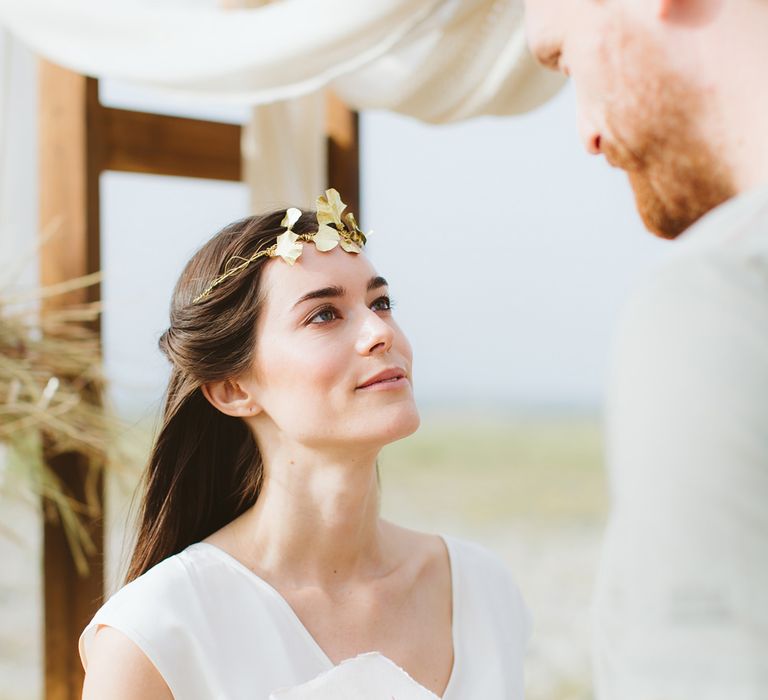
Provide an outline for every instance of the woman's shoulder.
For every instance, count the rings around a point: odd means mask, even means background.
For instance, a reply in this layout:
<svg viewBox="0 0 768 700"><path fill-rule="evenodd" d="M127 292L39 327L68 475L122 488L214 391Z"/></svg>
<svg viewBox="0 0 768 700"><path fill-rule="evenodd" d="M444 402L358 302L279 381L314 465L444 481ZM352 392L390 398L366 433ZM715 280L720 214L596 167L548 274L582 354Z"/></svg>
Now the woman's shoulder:
<svg viewBox="0 0 768 700"><path fill-rule="evenodd" d="M82 696L83 700L93 700L108 697L120 698L124 700L150 698L172 700L173 694L158 667L135 642L118 630L107 625L97 630L93 644L89 646L88 668L83 687Z"/></svg>
<svg viewBox="0 0 768 700"><path fill-rule="evenodd" d="M161 629L163 624L172 625L171 618L188 597L188 575L182 552L162 560L140 576L125 584L108 597L82 632L79 641L79 650L83 666L87 668L88 651L98 628L103 625L115 627L146 651L155 644L147 633L147 628Z"/></svg>
<svg viewBox="0 0 768 700"><path fill-rule="evenodd" d="M196 543L156 564L140 576L127 583L111 595L97 611L80 635L78 647L83 667L87 669L89 652L100 625L116 628L135 643L155 665L160 668L169 666L161 660L181 650L199 646L200 632L208 629L224 601L230 600L234 606L241 595L237 577L228 576L227 568L215 554L215 549L203 543Z"/></svg>
<svg viewBox="0 0 768 700"><path fill-rule="evenodd" d="M195 616L197 594L191 580L189 567L190 555L194 556L194 546L160 561L140 576L125 584L106 600L83 630L79 638L78 649L83 667L87 672L89 660L95 650L96 634L101 627L109 627L122 633L151 663L160 673L173 692L183 685L183 671L177 662L180 652L188 651L194 643L194 629L202 623Z"/></svg>
<svg viewBox="0 0 768 700"><path fill-rule="evenodd" d="M404 551L408 551L408 556L421 561L423 565L429 565L448 558L454 578L458 574L464 577L468 576L494 583L513 583L512 573L502 558L488 548L478 543L451 535L426 533L401 527L390 523L389 525Z"/></svg>
<svg viewBox="0 0 768 700"><path fill-rule="evenodd" d="M476 542L444 534L443 538L450 553L455 591L455 599L465 618L475 620L487 620L489 630L498 627L506 635L510 635L526 645L532 630L532 616L522 594L515 575L503 558L489 548Z"/></svg>
<svg viewBox="0 0 768 700"><path fill-rule="evenodd" d="M511 570L505 561L495 552L486 546L477 542L450 535L440 535L450 553L452 562L463 573L479 579L485 579L491 582L509 584L515 582Z"/></svg>
<svg viewBox="0 0 768 700"><path fill-rule="evenodd" d="M522 604L522 597L513 573L505 561L496 553L482 544L451 535L425 533L397 527L400 535L407 544L408 550L412 556L420 560L425 566L436 565L447 557L450 566L452 583L459 588L462 594L472 593L474 597L479 595L490 596L489 600L502 602L506 601L512 604Z"/></svg>
<svg viewBox="0 0 768 700"><path fill-rule="evenodd" d="M156 596L169 595L173 589L183 585L187 576L187 572L184 560L188 550L185 550L176 554L169 556L156 564L139 576L124 584L109 597L105 605L115 605L147 595Z"/></svg>
<svg viewBox="0 0 768 700"><path fill-rule="evenodd" d="M169 556L153 566L141 575L123 585L109 596L96 614L98 616L126 609L132 614L155 608L166 608L176 602L186 595L191 587L191 567L197 558L195 552L197 545L193 545L176 554Z"/></svg>

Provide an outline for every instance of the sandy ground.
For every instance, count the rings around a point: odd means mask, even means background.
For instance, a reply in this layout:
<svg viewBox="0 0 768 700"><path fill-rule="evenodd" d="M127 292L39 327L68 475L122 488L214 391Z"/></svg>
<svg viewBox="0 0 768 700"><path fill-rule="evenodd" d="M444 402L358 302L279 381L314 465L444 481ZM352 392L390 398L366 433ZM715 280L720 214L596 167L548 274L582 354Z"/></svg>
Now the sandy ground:
<svg viewBox="0 0 768 700"><path fill-rule="evenodd" d="M383 511L387 517L407 525L475 540L500 554L511 567L534 615L534 634L526 664L528 700L588 700L591 696L589 673L589 603L599 549L604 509L604 486L599 464L599 440L596 424L590 421L574 424L522 424L510 432L508 426L466 430L458 439L454 426L441 427L390 449L382 457ZM0 696L0 700L39 700L42 696L40 636L41 624L39 561L39 518L35 508L20 502L14 486L6 481L0 493L0 524L5 528L0 538ZM125 535L120 526L127 511L131 482L124 478L110 485L110 560L108 575L113 582Z"/></svg>

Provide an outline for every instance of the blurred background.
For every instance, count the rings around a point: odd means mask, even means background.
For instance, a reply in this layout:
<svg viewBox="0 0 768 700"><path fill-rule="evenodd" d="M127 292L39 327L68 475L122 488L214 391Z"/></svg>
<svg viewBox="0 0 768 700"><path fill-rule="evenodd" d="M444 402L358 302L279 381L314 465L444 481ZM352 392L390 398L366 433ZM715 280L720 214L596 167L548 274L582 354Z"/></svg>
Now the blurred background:
<svg viewBox="0 0 768 700"><path fill-rule="evenodd" d="M381 460L385 515L407 525L477 540L503 556L515 574L534 615L535 630L526 669L529 700L587 700L590 696L588 605L607 505L600 432L601 402L614 325L630 289L666 254L666 245L641 229L624 176L583 152L577 136L574 96L568 86L537 110L515 117L480 117L452 125L432 126L390 112L363 110L360 119L361 217L363 229L375 229L368 251L378 269L390 282L397 318L414 346L416 391L423 420L419 432L387 448ZM103 334L109 402L127 423L119 438L141 459L150 443L168 371L156 341L167 325L167 307L173 284L190 254L223 225L250 212L245 184L108 172L101 175ZM37 700L43 693L41 586L41 513L14 475L13 458L0 456L0 700ZM1 133L6 152L2 197L16 202L13 218L0 209L0 277L19 270L21 283L34 284L37 273L35 246L37 223L36 63L33 53L16 45L5 57L5 80L17 83L15 102ZM249 119L246 106L202 107L114 80L100 80L100 99L104 105L239 123ZM117 586L131 541L125 525L138 474L133 467L110 472L107 485L107 591Z"/></svg>

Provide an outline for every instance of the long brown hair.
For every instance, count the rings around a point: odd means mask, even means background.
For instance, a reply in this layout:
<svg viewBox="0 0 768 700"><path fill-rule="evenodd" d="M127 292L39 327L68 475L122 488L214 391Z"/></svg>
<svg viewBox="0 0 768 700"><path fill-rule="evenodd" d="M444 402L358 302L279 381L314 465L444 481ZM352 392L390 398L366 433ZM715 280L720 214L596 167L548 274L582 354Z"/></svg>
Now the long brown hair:
<svg viewBox="0 0 768 700"><path fill-rule="evenodd" d="M255 503L261 487L263 471L260 453L252 432L242 419L225 415L210 404L200 389L205 383L225 380L246 372L253 364L256 324L264 302L260 286L261 271L269 258L261 257L213 289L203 301L192 302L236 255L244 259L272 244L284 229L279 225L285 212L281 211L244 219L226 226L192 256L175 286L171 304L169 328L160 336L159 347L173 365L164 403L161 422L142 478L137 537L125 581L135 579L156 564L224 526ZM298 234L317 231L315 215L305 212L292 229Z"/></svg>

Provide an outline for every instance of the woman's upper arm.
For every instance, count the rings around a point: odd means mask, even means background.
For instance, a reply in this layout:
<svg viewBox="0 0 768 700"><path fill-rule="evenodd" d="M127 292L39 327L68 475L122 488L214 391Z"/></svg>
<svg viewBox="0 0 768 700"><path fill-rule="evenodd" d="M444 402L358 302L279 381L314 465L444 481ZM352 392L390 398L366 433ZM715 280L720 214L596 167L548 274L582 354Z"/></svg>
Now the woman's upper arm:
<svg viewBox="0 0 768 700"><path fill-rule="evenodd" d="M122 632L110 626L99 626L89 650L87 671L83 689L82 700L101 700L106 697L112 700L173 700L173 695L157 669L138 646Z"/></svg>

